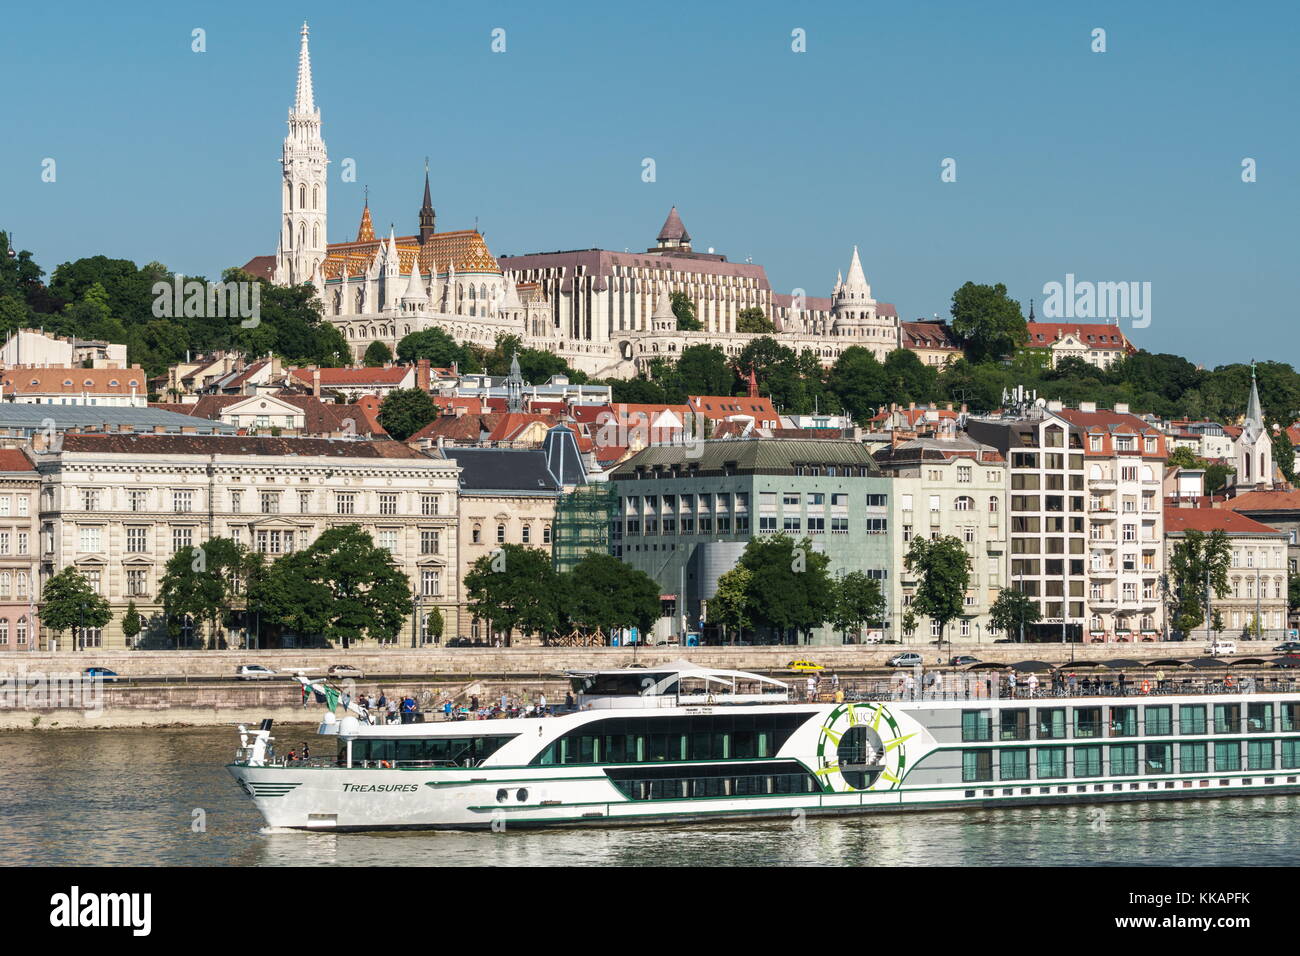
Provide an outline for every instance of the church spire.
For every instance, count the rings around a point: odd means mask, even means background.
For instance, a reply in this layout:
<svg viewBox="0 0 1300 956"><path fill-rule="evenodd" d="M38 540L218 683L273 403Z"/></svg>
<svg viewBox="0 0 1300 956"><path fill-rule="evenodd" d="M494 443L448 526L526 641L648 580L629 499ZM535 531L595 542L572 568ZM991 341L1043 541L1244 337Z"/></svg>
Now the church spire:
<svg viewBox="0 0 1300 956"><path fill-rule="evenodd" d="M425 175L423 201L419 214L419 242L423 245L434 235L436 218L434 209L432 205L429 178L428 157L425 161Z"/></svg>
<svg viewBox="0 0 1300 956"><path fill-rule="evenodd" d="M308 24L305 20L300 33L301 39L298 66L295 106L295 112L307 114L315 111L308 40L309 34Z"/></svg>
<svg viewBox="0 0 1300 956"><path fill-rule="evenodd" d="M368 187L361 220L356 241L359 242L367 242L374 241L375 237L371 215L368 205Z"/></svg>
<svg viewBox="0 0 1300 956"><path fill-rule="evenodd" d="M1252 359L1251 366L1251 387L1246 414L1246 424L1253 423L1263 427L1263 415L1257 387L1255 364Z"/></svg>
<svg viewBox="0 0 1300 956"><path fill-rule="evenodd" d="M505 382L507 393L507 411L511 413L521 413L523 409L523 387L524 383L518 359L518 351L513 354L508 377Z"/></svg>

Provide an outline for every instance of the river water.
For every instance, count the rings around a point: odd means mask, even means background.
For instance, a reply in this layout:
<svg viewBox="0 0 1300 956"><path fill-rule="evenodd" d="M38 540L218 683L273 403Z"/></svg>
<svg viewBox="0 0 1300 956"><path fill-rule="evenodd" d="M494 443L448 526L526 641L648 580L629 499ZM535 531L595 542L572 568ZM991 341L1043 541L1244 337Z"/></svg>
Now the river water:
<svg viewBox="0 0 1300 956"><path fill-rule="evenodd" d="M508 866L557 865L977 865L1291 865L1300 836L1300 796L1032 808L811 819L800 830L785 822L578 830L455 833L329 834L263 832L263 820L224 768L238 743L234 728L17 732L0 735L0 865L485 865ZM307 735L320 754L332 750L332 741ZM302 732L281 730L282 750Z"/></svg>

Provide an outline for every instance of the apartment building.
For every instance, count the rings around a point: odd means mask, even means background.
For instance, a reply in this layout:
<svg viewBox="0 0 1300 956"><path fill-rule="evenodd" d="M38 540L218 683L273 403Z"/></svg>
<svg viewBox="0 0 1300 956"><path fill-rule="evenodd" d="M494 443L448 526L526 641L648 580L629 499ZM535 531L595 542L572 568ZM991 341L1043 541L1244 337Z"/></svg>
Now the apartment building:
<svg viewBox="0 0 1300 956"><path fill-rule="evenodd" d="M963 542L969 554L970 582L964 597L964 613L941 635L945 640L979 642L1000 637L987 616L1001 589L1008 585L1007 459L995 448L976 441L947 422L933 437L915 438L876 452L874 456L886 476L892 477L891 533L896 572L887 594L894 635L901 634L904 642L933 640L940 638L938 623L921 618L916 633L904 631L901 621L911 606L917 579L902 563L914 537L953 537Z"/></svg>
<svg viewBox="0 0 1300 956"><path fill-rule="evenodd" d="M1209 534L1218 530L1227 535L1231 548L1228 594L1211 596L1211 611L1219 616L1224 626L1223 636L1236 639L1260 638L1277 641L1286 637L1288 613L1288 581L1287 550L1290 534L1273 528L1236 511L1223 508L1189 507L1169 507L1164 510L1166 556L1171 558L1175 547L1191 530Z"/></svg>
<svg viewBox="0 0 1300 956"><path fill-rule="evenodd" d="M159 599L159 585L168 559L179 550L219 536L230 538L273 559L310 545L325 529L358 524L392 555L425 610L438 606L446 621L455 621L459 594L457 542L457 468L454 462L432 458L402 443L240 436L67 434L60 448L33 455L39 479L39 583L66 567L74 565L109 602L113 618L105 630L88 630L76 638L83 647L126 648L120 622L129 602L134 602L147 627L137 640L139 646L172 646ZM229 647L250 646L258 641L258 620L249 612L222 635ZM391 642L408 646L432 640L423 621L414 617ZM192 622L181 622L181 644L193 644L200 636Z"/></svg>
<svg viewBox="0 0 1300 956"><path fill-rule="evenodd" d="M0 651L21 651L37 649L38 618L35 589L36 576L37 506L39 479L32 461L20 449L0 448Z"/></svg>

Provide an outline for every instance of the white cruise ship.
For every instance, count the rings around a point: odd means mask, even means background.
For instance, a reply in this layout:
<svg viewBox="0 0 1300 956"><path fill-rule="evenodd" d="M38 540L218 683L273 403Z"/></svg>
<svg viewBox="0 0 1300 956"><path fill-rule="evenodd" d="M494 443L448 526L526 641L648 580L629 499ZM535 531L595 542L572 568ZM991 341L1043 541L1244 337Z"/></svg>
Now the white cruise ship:
<svg viewBox="0 0 1300 956"><path fill-rule="evenodd" d="M747 672L702 668L685 661L643 668L568 673L576 694L576 710L554 717L375 725L352 715L339 720L329 713L317 732L337 737L337 752L324 761L290 761L276 755L269 720L257 731L243 731L243 747L229 769L271 827L316 830L475 829L658 823L1077 802L1172 799L1300 792L1300 687L1294 682L1239 682L1230 692L1137 685L1126 696L1052 696L996 698L997 681L971 675L947 680L946 700L893 694L829 703L796 703L782 682Z"/></svg>

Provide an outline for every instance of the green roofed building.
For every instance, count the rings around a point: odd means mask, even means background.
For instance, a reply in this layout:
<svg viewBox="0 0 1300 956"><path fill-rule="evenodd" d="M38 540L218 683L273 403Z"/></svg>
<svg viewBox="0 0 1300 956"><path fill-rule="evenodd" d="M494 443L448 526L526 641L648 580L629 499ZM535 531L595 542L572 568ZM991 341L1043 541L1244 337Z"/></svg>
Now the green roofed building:
<svg viewBox="0 0 1300 956"><path fill-rule="evenodd" d="M656 629L656 639L699 632L703 644L721 639L707 623L707 604L716 592L718 578L735 565L752 536L784 533L797 539L807 536L830 560L830 573L859 569L880 580L886 594L892 558L889 529L890 483L863 444L846 440L739 439L650 446L614 469L609 482L618 492L618 511L612 526L612 553L653 577L660 585L664 614ZM840 636L829 625L814 632L813 643L840 643Z"/></svg>

